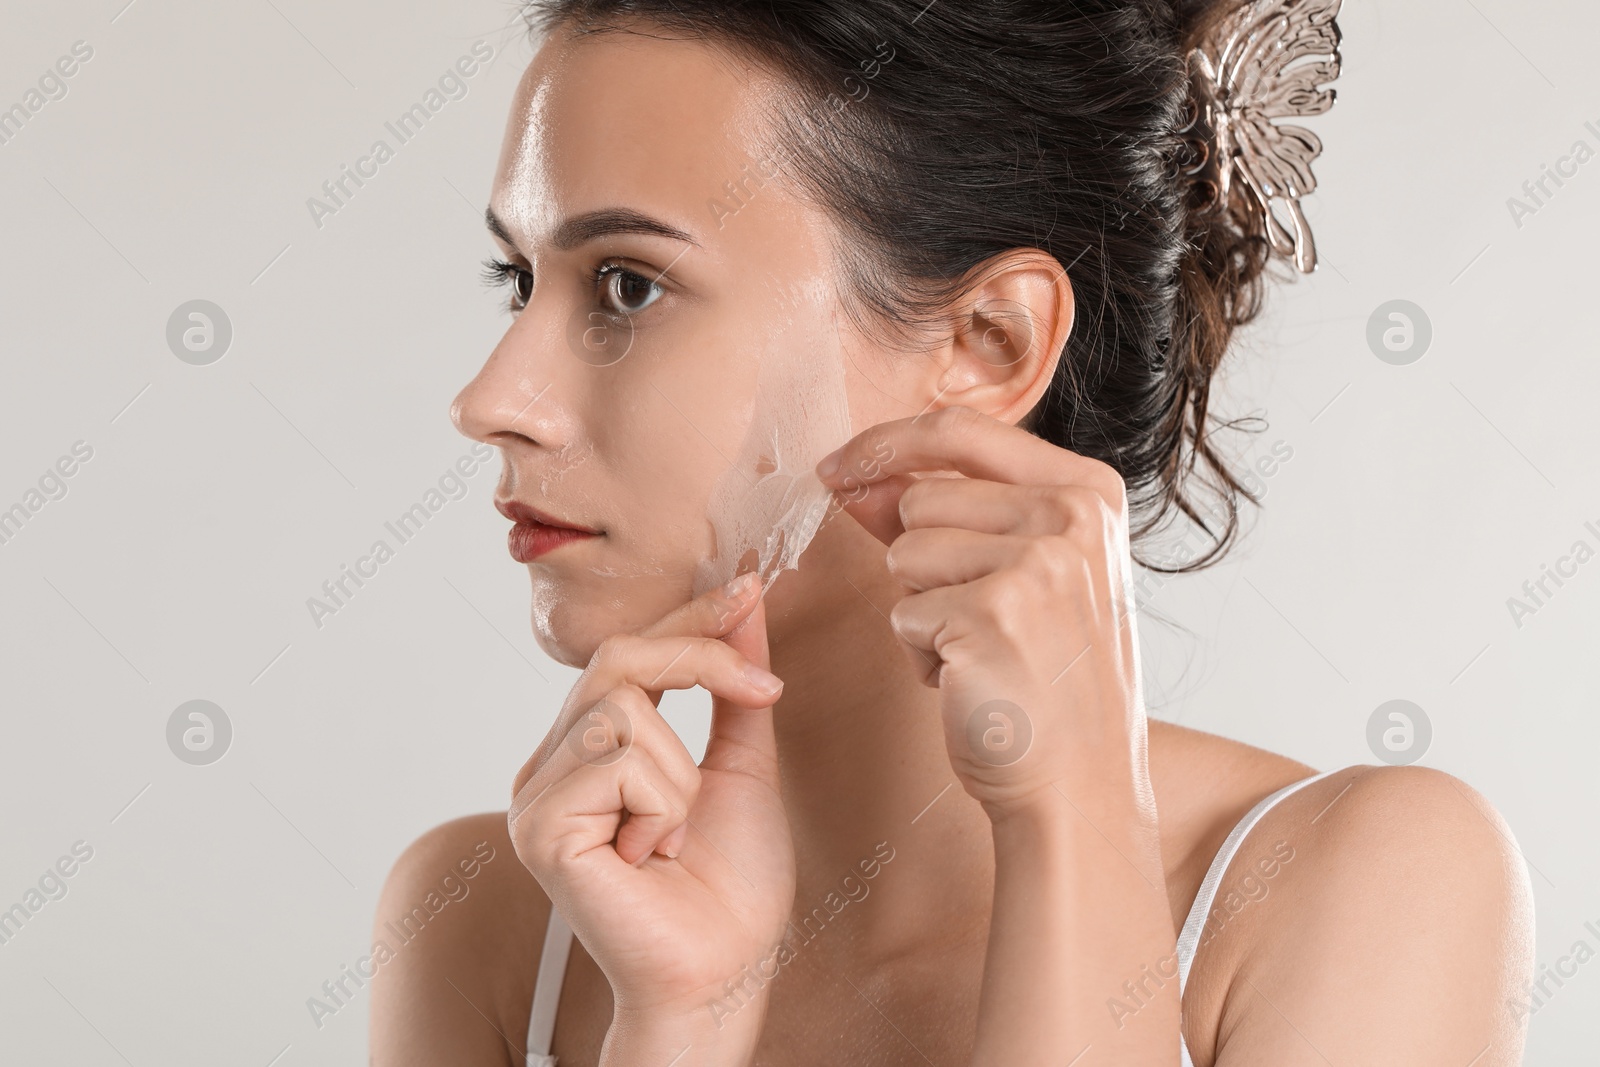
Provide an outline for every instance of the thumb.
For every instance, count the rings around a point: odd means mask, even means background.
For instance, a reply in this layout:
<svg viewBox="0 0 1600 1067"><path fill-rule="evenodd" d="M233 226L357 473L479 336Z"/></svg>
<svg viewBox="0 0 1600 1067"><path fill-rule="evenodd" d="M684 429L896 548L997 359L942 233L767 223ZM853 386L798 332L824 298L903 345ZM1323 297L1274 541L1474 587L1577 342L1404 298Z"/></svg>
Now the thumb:
<svg viewBox="0 0 1600 1067"><path fill-rule="evenodd" d="M742 622L720 638L743 656L765 669L770 669L770 652L767 637L764 598L764 589L755 606Z"/></svg>
<svg viewBox="0 0 1600 1067"><path fill-rule="evenodd" d="M756 708L739 705L713 693L710 730L705 755L700 765L704 769L733 771L759 777L777 789L777 756L771 706ZM749 660L765 669L771 666L763 600L758 602L745 621L721 639Z"/></svg>

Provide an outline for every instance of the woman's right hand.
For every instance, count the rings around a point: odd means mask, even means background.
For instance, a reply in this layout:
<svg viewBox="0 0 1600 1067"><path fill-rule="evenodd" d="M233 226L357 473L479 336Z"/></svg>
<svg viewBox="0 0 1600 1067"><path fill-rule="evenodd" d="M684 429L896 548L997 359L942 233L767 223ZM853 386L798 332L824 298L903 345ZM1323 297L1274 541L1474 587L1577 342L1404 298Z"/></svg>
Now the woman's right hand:
<svg viewBox="0 0 1600 1067"><path fill-rule="evenodd" d="M749 997L742 971L771 958L788 921L795 893L795 853L781 796L771 710L782 684L764 669L770 665L759 586L746 575L743 588L710 591L637 633L604 640L570 694L551 731L517 776L507 824L516 850L612 985L616 1011L607 1048L612 1051L622 1022L670 1039L717 1030ZM712 722L705 755L699 766L656 708L663 691L698 685L712 693ZM729 981L741 995L728 997Z"/></svg>

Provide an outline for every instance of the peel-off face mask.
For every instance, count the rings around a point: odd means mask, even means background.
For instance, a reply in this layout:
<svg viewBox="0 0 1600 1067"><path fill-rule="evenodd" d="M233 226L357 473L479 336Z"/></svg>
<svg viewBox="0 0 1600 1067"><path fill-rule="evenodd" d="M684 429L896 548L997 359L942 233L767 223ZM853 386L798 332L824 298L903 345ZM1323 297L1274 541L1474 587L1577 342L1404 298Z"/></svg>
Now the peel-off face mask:
<svg viewBox="0 0 1600 1067"><path fill-rule="evenodd" d="M783 571L794 568L827 517L833 494L813 472L817 461L850 440L851 428L835 298L829 286L817 283L795 292L796 313L787 325L763 339L752 418L740 449L714 485L706 510L715 538L712 554L697 566L692 595L697 596L749 570L759 574L763 594Z"/></svg>

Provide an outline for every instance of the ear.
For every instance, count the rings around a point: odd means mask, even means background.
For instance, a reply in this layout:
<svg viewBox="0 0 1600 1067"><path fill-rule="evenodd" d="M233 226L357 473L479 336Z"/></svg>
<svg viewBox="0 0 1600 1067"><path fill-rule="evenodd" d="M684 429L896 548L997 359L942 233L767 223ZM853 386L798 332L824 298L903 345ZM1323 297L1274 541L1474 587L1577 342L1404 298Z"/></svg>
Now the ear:
<svg viewBox="0 0 1600 1067"><path fill-rule="evenodd" d="M1034 409L1052 380L1074 321L1075 302L1071 282L1058 259L1039 249L1018 248L989 259L973 270L973 280L952 310L950 333L932 354L940 371L930 407L967 406L1014 425Z"/></svg>

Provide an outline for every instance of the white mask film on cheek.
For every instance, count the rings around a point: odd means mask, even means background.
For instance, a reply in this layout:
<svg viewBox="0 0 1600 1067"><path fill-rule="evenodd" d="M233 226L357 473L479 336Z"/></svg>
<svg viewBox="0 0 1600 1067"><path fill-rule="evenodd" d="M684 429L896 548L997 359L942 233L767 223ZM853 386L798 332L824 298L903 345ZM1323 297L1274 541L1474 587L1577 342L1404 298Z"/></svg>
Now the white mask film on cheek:
<svg viewBox="0 0 1600 1067"><path fill-rule="evenodd" d="M752 553L764 593L784 570L794 568L827 516L833 493L814 474L815 463L850 439L851 429L842 354L836 329L830 320L827 327L784 331L770 338L760 360L752 421L736 457L714 485L706 510L715 535L715 549L697 568L692 592L695 597L732 579Z"/></svg>

